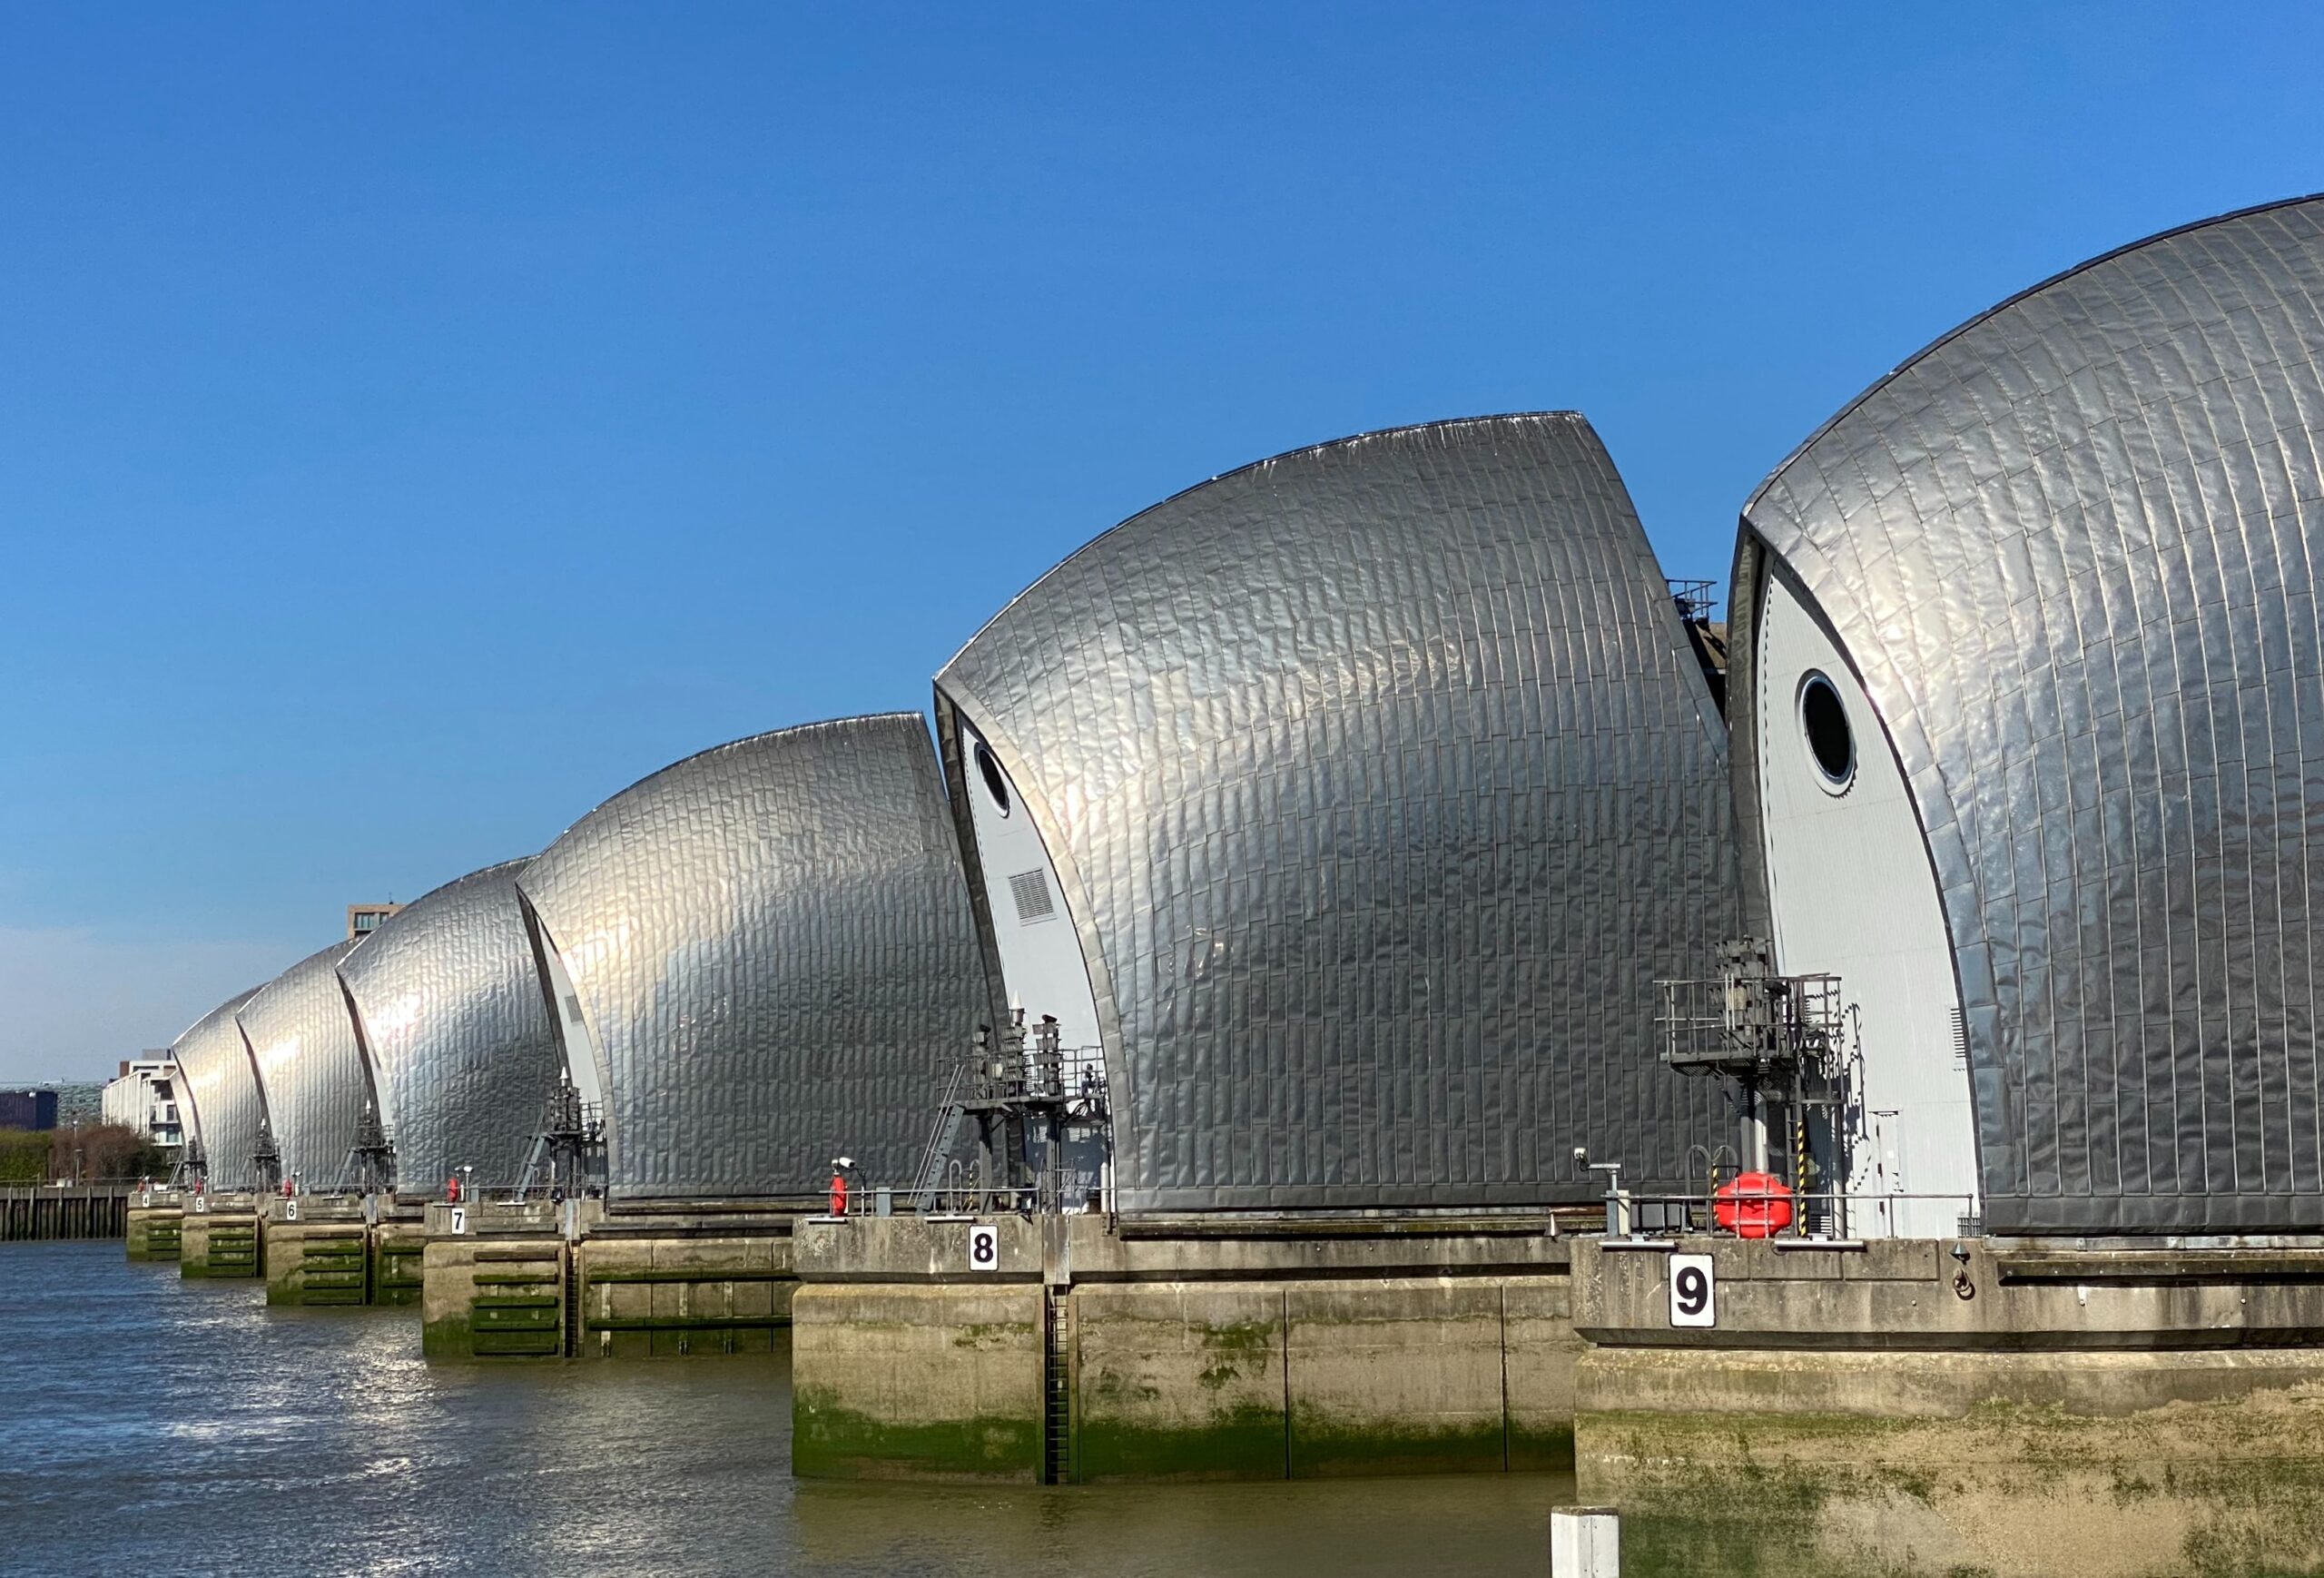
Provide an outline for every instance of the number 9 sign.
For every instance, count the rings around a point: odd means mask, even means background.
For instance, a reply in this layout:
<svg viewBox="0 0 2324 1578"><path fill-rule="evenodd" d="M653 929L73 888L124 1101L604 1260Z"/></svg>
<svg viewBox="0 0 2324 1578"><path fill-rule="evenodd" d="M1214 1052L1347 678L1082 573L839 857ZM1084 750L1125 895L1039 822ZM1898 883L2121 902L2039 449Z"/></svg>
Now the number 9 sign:
<svg viewBox="0 0 2324 1578"><path fill-rule="evenodd" d="M1669 1261L1669 1323L1673 1327L1710 1327L1715 1326L1715 1289L1713 1257L1708 1255L1673 1255Z"/></svg>
<svg viewBox="0 0 2324 1578"><path fill-rule="evenodd" d="M997 1269L999 1258L999 1238L997 1227L986 1224L973 1224L969 1228L967 1243L968 1269L973 1272L990 1272Z"/></svg>

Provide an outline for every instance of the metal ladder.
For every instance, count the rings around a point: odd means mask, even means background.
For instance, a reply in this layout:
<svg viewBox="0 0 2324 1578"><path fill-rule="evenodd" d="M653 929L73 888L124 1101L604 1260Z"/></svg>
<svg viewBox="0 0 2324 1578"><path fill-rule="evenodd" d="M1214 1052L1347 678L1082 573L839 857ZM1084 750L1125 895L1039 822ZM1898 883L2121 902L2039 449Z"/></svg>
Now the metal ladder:
<svg viewBox="0 0 2324 1578"><path fill-rule="evenodd" d="M950 1152L960 1118L963 1090L970 1073L970 1061L962 1058L954 1061L931 1135L912 1185L911 1198L914 1208L925 1214L933 1208L947 1154Z"/></svg>
<svg viewBox="0 0 2324 1578"><path fill-rule="evenodd" d="M1068 1288L1057 1286L1044 1287L1044 1377L1045 1385L1044 1482L1052 1484L1072 1484L1072 1395L1069 1358Z"/></svg>
<svg viewBox="0 0 2324 1578"><path fill-rule="evenodd" d="M564 1325L563 1338L565 1357L575 1358L582 1356L581 1343L583 1320L581 1304L583 1290L580 1271L580 1258L577 1243L566 1242L563 1247L564 1274Z"/></svg>

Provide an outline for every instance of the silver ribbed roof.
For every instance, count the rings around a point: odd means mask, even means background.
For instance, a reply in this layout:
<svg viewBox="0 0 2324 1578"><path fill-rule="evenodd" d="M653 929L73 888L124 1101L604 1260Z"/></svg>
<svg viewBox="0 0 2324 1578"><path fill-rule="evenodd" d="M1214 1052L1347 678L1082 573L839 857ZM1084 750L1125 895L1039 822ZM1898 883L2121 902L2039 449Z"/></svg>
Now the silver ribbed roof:
<svg viewBox="0 0 2324 1578"><path fill-rule="evenodd" d="M2324 201L2304 200L2203 222L2101 258L1974 320L1875 386L1781 467L1748 503L1736 577L1738 627L1771 556L1838 639L1894 742L1929 847L1963 991L1987 1224L1999 1228L2122 1231L2324 1227L2317 980L2324 909L2324 669L2316 563L2324 547ZM1735 698L1749 708L1751 636L1738 627ZM1737 752L1741 804L1751 809L1750 752Z"/></svg>
<svg viewBox="0 0 2324 1578"><path fill-rule="evenodd" d="M527 865L517 883L562 961L599 1054L608 1120L609 1190L615 1198L811 1195L827 1182L833 1155L852 1154L869 1179L909 1180L934 1122L940 1062L968 1047L990 1004L950 817L924 720L899 713L817 724L740 740L674 764L604 804Z"/></svg>
<svg viewBox="0 0 2324 1578"><path fill-rule="evenodd" d="M235 1016L250 1050L286 1179L296 1175L306 1188L323 1189L340 1185L370 1092L336 965L359 942L347 938L320 951L286 971L243 1004Z"/></svg>
<svg viewBox="0 0 2324 1578"><path fill-rule="evenodd" d="M339 966L396 1160L398 1193L408 1198L439 1198L453 1169L469 1164L478 1183L517 1180L564 1065L515 886L523 860L487 867L431 891L384 922Z"/></svg>
<svg viewBox="0 0 2324 1578"><path fill-rule="evenodd" d="M1185 492L1099 537L1011 603L938 676L939 718L956 796L967 794L957 734L965 717L1016 784L1054 862L1092 980L1115 1107L1117 1176L1124 1209L1516 1203L1590 1194L1570 1153L1584 1143L1643 1183L1677 1181L1688 1145L1711 1136L1717 1092L1659 1066L1656 979L1698 973L1734 922L1725 731L1620 476L1580 415L1551 412L1440 423L1363 436L1281 456Z"/></svg>
<svg viewBox="0 0 2324 1578"><path fill-rule="evenodd" d="M264 1109L245 1044L236 1021L236 1011L256 995L258 987L236 994L198 1020L174 1040L171 1054L181 1072L181 1093L191 1112L190 1132L202 1142L211 1188L222 1190L247 1188L256 1181L251 1164L258 1142Z"/></svg>

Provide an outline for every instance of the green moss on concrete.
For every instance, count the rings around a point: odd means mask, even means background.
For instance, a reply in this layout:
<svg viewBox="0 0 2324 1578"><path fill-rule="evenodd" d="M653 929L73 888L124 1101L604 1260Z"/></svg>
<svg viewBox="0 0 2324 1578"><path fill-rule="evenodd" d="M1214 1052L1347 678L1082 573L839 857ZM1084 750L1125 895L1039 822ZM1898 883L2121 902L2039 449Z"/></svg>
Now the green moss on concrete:
<svg viewBox="0 0 2324 1578"><path fill-rule="evenodd" d="M801 1477L824 1479L894 1479L1011 1481L1038 1484L1041 1471L1042 1426L1039 1419L988 1415L913 1424L882 1422L839 1405L828 1388L801 1387L794 1392L793 1452L793 1471Z"/></svg>
<svg viewBox="0 0 2324 1578"><path fill-rule="evenodd" d="M1290 1460L1292 1478L1502 1472L1505 1463L1504 1427L1499 1417L1474 1425L1435 1429L1397 1425L1385 1420L1362 1426L1319 1419L1295 1407L1291 1423Z"/></svg>
<svg viewBox="0 0 2324 1578"><path fill-rule="evenodd" d="M1512 1419L1507 1427L1507 1468L1513 1473L1571 1471L1576 1462L1575 1432L1572 1425L1526 1429Z"/></svg>
<svg viewBox="0 0 2324 1578"><path fill-rule="evenodd" d="M1280 1480L1285 1477L1288 1435L1283 1410L1248 1404L1218 1413L1208 1425L1178 1428L1158 1427L1117 1418L1087 1420L1076 1429L1073 1445L1074 1477L1078 1482L1142 1481Z"/></svg>
<svg viewBox="0 0 2324 1578"><path fill-rule="evenodd" d="M422 1349L424 1356L430 1359L468 1359L476 1356L469 1323L466 1317L454 1316L422 1322Z"/></svg>
<svg viewBox="0 0 2324 1578"><path fill-rule="evenodd" d="M1582 1497L1621 1508L1624 1573L1631 1578L1959 1578L2055 1565L2057 1546L2081 1541L2105 1558L2090 1569L2121 1578L2284 1578L2324 1573L2324 1457L2313 1422L2280 1409L2185 1404L2125 1419L2075 1415L2056 1408L1994 1404L1957 1419L1890 1419L1834 1415L1758 1416L1591 1413L1584 1423ZM2028 1555L2008 1543L2034 1529L2045 1550Z"/></svg>

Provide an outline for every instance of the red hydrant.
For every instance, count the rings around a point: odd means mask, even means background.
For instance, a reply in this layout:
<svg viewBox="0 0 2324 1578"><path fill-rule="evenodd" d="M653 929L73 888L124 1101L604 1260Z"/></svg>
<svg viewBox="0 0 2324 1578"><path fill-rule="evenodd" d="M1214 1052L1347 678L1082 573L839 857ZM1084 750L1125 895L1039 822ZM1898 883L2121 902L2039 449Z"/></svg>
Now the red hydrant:
<svg viewBox="0 0 2324 1578"><path fill-rule="evenodd" d="M834 1217L845 1217L847 1205L848 1187L844 1172L835 1169L832 1179L830 1194L830 1214Z"/></svg>
<svg viewBox="0 0 2324 1578"><path fill-rule="evenodd" d="M447 1199L448 1203L458 1203L461 1198L461 1188L459 1177L456 1174L447 1177Z"/></svg>

